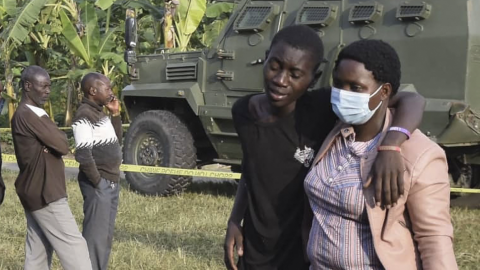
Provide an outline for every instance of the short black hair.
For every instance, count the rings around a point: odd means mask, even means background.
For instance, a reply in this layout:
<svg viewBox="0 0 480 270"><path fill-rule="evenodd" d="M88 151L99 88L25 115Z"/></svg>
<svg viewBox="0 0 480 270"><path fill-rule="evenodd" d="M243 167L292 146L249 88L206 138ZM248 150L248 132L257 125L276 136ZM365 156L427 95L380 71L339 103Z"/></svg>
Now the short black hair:
<svg viewBox="0 0 480 270"><path fill-rule="evenodd" d="M323 60L324 54L324 48L323 43L321 39L317 33L313 29L308 26L304 25L294 25L285 27L275 34L270 46L270 49L275 45L279 43L284 43L294 48L299 50L308 51L316 61L315 67L317 68Z"/></svg>
<svg viewBox="0 0 480 270"><path fill-rule="evenodd" d="M24 88L25 90L25 85L24 85L26 81L32 81L33 79L36 75L40 75L49 76L47 71L41 67L36 65L32 65L27 67L22 71L21 75L21 79L20 84L23 90Z"/></svg>
<svg viewBox="0 0 480 270"><path fill-rule="evenodd" d="M97 80L101 80L103 77L103 75L99 73L93 72L87 74L82 78L81 83L81 89L85 96L87 96L89 91L90 87L94 86L94 85Z"/></svg>
<svg viewBox="0 0 480 270"><path fill-rule="evenodd" d="M345 59L353 60L364 64L365 68L373 73L375 80L382 83L390 83L392 87L392 96L396 94L400 85L401 73L401 64L397 53L393 47L387 43L381 40L371 40L367 39L353 42L347 46L340 52L335 64L335 69L336 71L340 62Z"/></svg>

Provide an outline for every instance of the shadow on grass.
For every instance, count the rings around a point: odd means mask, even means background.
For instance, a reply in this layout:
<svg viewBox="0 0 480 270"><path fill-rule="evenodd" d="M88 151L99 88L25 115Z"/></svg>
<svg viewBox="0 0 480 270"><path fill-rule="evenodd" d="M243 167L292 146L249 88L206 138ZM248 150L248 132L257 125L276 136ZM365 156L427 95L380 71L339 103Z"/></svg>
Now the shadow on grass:
<svg viewBox="0 0 480 270"><path fill-rule="evenodd" d="M222 245L224 237L215 235L208 235L201 233L171 233L159 231L155 232L133 232L118 230L115 231L114 241L126 243L129 242L138 242L146 246L152 247L156 250L163 250L171 252L178 252L180 248L183 252L200 259L211 258L215 257L219 258L223 258L223 252Z"/></svg>
<svg viewBox="0 0 480 270"><path fill-rule="evenodd" d="M451 207L461 208L472 209L480 209L480 194L468 194L464 196L451 197Z"/></svg>
<svg viewBox="0 0 480 270"><path fill-rule="evenodd" d="M215 196L223 196L231 198L235 196L238 184L238 182L233 180L209 181L205 181L194 181L189 185L187 187L184 192L194 194L203 194ZM142 195L142 194L137 192L131 188L129 183L123 178L120 182L120 185L122 189ZM150 195L143 195L146 196L152 196Z"/></svg>
<svg viewBox="0 0 480 270"><path fill-rule="evenodd" d="M234 197L236 193L237 187L238 185L236 181L214 181L216 182L210 181L197 181L199 182L194 182L189 185L185 191L186 193L205 194L216 196Z"/></svg>

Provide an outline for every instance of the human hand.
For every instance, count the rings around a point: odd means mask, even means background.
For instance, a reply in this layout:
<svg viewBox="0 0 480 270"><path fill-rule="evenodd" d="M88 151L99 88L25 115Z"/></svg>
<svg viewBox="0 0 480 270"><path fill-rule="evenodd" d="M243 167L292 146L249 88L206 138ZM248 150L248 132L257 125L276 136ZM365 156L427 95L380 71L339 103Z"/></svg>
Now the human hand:
<svg viewBox="0 0 480 270"><path fill-rule="evenodd" d="M114 95L112 99L106 106L108 110L109 110L112 115L118 115L119 113L119 102L118 100Z"/></svg>
<svg viewBox="0 0 480 270"><path fill-rule="evenodd" d="M226 234L224 246L224 261L227 269L232 270L238 270L238 269L234 260L234 247L236 247L238 256L243 256L243 236L241 230L240 225L232 221L229 220Z"/></svg>
<svg viewBox="0 0 480 270"><path fill-rule="evenodd" d="M400 152L394 151L379 151L371 171L371 180L364 184L364 189L371 185L372 180L375 187L375 199L377 206L385 207L388 209L393 206L395 206L400 196L404 194L404 177L405 168L403 158Z"/></svg>

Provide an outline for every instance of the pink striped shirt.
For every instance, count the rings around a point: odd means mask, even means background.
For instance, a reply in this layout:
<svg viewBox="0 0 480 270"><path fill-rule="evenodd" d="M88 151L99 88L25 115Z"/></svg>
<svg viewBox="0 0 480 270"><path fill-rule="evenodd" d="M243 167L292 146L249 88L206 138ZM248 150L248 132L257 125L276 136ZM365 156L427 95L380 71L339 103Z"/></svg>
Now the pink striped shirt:
<svg viewBox="0 0 480 270"><path fill-rule="evenodd" d="M355 133L345 137L339 135L324 158L314 166L306 177L304 185L314 216L310 233L307 252L311 263L311 269L329 269L384 270L376 255L374 247L365 206L365 202L360 174L360 161L370 151L374 151L380 137L379 135L367 142L354 142Z"/></svg>

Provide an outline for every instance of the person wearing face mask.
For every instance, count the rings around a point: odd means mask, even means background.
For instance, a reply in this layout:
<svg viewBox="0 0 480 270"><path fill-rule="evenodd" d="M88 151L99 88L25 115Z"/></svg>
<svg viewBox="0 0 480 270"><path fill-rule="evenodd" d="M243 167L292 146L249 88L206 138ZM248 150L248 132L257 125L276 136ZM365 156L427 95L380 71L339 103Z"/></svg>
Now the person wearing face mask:
<svg viewBox="0 0 480 270"><path fill-rule="evenodd" d="M83 235L87 242L93 270L103 270L107 269L112 243L119 198L120 188L119 184L122 159L121 143L122 139L122 126L119 108L119 101L113 94L110 80L104 75L97 73L89 73L81 80L81 86L84 96L73 120L72 127L76 144L75 158L80 163L78 181L84 200L84 208ZM109 116L103 112L104 106L110 112Z"/></svg>
<svg viewBox="0 0 480 270"><path fill-rule="evenodd" d="M412 133L392 125L393 112L387 108L388 101L396 94L400 84L401 66L397 53L391 46L381 40L363 40L352 43L340 52L334 68L331 101L333 110L340 120L323 143L304 182L304 187L314 214L307 250L312 269L352 269L387 270L420 269L450 270L457 269L453 248L453 229L450 218L449 206L450 196L448 171L445 152L417 129ZM362 188L363 184L369 181L372 164L378 154L383 151L393 151L401 154L405 163L404 182L404 194L391 209L375 207L374 191L371 187ZM380 144L388 131L403 133L409 138L401 147Z"/></svg>

